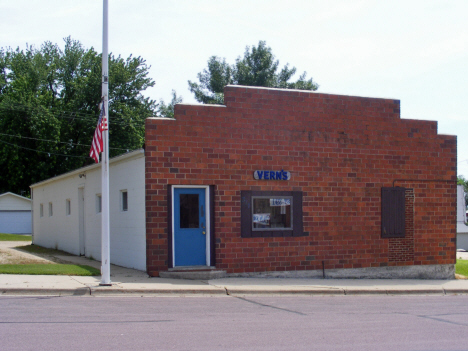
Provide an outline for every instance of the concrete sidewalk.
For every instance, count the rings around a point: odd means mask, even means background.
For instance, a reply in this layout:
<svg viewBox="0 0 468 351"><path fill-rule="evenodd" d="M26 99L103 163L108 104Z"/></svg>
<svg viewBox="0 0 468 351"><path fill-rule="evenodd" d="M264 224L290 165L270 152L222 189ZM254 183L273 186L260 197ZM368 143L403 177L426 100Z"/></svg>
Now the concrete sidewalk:
<svg viewBox="0 0 468 351"><path fill-rule="evenodd" d="M48 276L11 275L0 275L0 290L2 295L36 295L59 296L219 296L270 295L364 295L368 294L395 295L412 295L416 294L425 295L437 295L468 294L468 280L382 280L378 279L374 280L361 279L351 280L346 279L334 280L328 279L234 278L227 278L204 281L156 278L150 278L139 273L134 275L112 275L112 286L99 286L100 277Z"/></svg>
<svg viewBox="0 0 468 351"><path fill-rule="evenodd" d="M111 265L111 276L112 286L100 286L100 277L64 276L6 275L0 275L0 291L2 295L36 295L59 296L220 296L269 295L361 295L370 294L393 295L439 295L468 294L468 280L419 280L413 279L403 280L381 279L306 279L284 278L227 278L208 280L189 280L158 278L151 278L144 272ZM76 256L55 256L60 259L76 264L84 264L100 268L100 262ZM468 253L457 254L457 258L468 258Z"/></svg>

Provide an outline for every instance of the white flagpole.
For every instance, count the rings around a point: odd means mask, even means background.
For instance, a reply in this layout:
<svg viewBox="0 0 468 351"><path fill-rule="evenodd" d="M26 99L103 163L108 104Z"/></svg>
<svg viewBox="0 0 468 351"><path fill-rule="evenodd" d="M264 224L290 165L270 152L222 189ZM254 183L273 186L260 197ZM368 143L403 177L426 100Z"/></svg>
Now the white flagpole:
<svg viewBox="0 0 468 351"><path fill-rule="evenodd" d="M108 0L103 0L103 36L102 59L102 86L103 106L105 113L105 117L107 121L107 129L103 131L102 173L102 194L101 198L102 204L102 210L101 217L102 221L101 232L101 281L100 285L111 286L110 273L110 234L109 203L109 131L108 133L109 125L108 92L108 81L109 77L108 68Z"/></svg>

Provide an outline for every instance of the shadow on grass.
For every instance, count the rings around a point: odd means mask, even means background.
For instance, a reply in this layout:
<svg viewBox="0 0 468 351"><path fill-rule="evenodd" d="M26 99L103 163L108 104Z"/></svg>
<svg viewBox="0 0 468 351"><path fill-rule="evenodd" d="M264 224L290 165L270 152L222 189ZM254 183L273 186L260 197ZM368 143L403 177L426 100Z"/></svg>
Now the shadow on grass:
<svg viewBox="0 0 468 351"><path fill-rule="evenodd" d="M73 256L73 255L61 250L46 248L37 245L29 244L31 245L19 246L15 247L15 249L19 249L19 250L27 252L31 254L43 255L56 256L54 255L69 256Z"/></svg>

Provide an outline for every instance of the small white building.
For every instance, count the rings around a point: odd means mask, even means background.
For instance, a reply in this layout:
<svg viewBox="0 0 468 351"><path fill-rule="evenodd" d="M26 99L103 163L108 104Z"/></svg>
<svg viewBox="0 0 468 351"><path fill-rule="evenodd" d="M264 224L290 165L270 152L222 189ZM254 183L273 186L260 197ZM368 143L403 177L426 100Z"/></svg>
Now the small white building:
<svg viewBox="0 0 468 351"><path fill-rule="evenodd" d="M41 182L31 185L31 195L33 203L33 243L45 247L59 249L77 255L82 255L101 261L101 164L93 164ZM140 149L111 159L109 165L110 227L110 257L111 263L125 267L146 271L146 236L145 213L145 163L144 150Z"/></svg>
<svg viewBox="0 0 468 351"><path fill-rule="evenodd" d="M31 223L31 199L9 192L0 194L0 233L19 234L31 234L32 230Z"/></svg>
<svg viewBox="0 0 468 351"><path fill-rule="evenodd" d="M458 185L457 188L457 249L463 249L468 251L468 226L466 222L466 204L464 192L464 189L462 185Z"/></svg>

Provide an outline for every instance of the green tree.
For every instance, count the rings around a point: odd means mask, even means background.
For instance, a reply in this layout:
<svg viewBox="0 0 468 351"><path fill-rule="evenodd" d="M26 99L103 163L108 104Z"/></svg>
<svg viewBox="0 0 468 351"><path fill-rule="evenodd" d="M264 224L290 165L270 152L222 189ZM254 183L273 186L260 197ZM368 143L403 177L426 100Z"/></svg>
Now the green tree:
<svg viewBox="0 0 468 351"><path fill-rule="evenodd" d="M208 61L208 67L197 75L199 82L188 81L189 89L194 95L196 100L202 103L209 104L224 104L224 98L223 89L227 84L237 85L258 86L289 89L309 90L314 91L318 89L318 85L314 82L312 78L306 79L307 73L305 72L301 75L297 81L290 81L297 71L295 67L290 68L288 63L278 72L279 66L279 62L274 56L270 47L267 47L265 41L260 41L257 47L246 47L244 58L238 57L235 64L229 65L224 58L222 59L216 56L212 56Z"/></svg>
<svg viewBox="0 0 468 351"><path fill-rule="evenodd" d="M457 177L457 185L463 185L464 190L465 194L465 199L467 207L468 205L468 179L465 179L464 176L461 175Z"/></svg>
<svg viewBox="0 0 468 351"><path fill-rule="evenodd" d="M159 104L158 105L157 111L159 116L169 118L174 118L174 108L176 104L180 103L184 100L181 96L177 96L176 91L172 89L172 98L170 103L166 104L163 99L161 99Z"/></svg>
<svg viewBox="0 0 468 351"><path fill-rule="evenodd" d="M99 113L98 105L101 99L101 56L93 48L85 49L80 42L67 37L63 50L56 44L45 42L39 49L29 46L25 50L6 48L0 48L0 167L2 174L0 181L0 192L11 191L19 194L22 189L28 191L31 184L94 162L88 155ZM123 58L109 54L109 137L111 157L142 146L144 141L144 120L156 113L156 102L143 96L142 92L156 83L148 77L149 67L141 57L133 57Z"/></svg>

